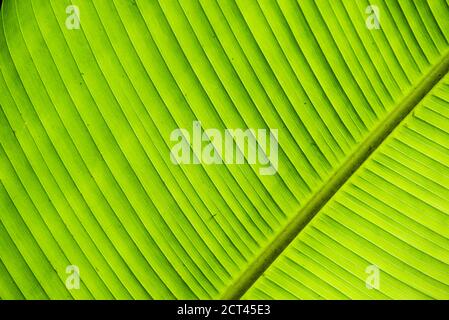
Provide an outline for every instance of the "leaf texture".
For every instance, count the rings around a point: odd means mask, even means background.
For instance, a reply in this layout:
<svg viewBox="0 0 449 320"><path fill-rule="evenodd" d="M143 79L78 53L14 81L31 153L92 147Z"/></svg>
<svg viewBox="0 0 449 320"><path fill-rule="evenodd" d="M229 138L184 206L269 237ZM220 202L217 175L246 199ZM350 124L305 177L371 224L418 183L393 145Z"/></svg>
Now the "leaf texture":
<svg viewBox="0 0 449 320"><path fill-rule="evenodd" d="M435 173L447 173L447 85L441 85L390 138L389 134L447 72L449 65L449 6L447 0L412 0L378 1L382 29L369 31L365 26L367 1L295 0L266 1L244 0L128 0L64 1L5 0L1 8L0 60L0 298L101 299L174 299L239 298L249 290L245 298L405 298L439 298L448 296L447 215L447 180L436 179ZM261 177L256 165L173 165L170 160L170 133L177 128L192 128L193 121L201 121L202 128L274 128L279 129L279 174ZM386 273L381 291L366 291L362 277L367 264L376 264ZM65 288L66 266L79 266L82 284L79 291ZM65 25L67 5L80 7L81 29L69 31ZM375 148L387 138L373 157L363 163Z"/></svg>
<svg viewBox="0 0 449 320"><path fill-rule="evenodd" d="M446 77L422 103L367 161L294 241L247 294L244 298L335 299L448 299L449 240L449 151L449 78ZM367 278L366 269L371 264L381 269L379 290L366 290L365 283Z"/></svg>

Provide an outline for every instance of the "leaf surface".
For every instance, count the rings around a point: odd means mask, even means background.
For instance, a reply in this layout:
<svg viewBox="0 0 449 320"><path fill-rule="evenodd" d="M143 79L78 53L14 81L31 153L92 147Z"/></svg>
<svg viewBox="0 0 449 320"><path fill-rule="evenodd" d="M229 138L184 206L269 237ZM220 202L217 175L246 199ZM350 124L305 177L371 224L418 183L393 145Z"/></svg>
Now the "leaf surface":
<svg viewBox="0 0 449 320"><path fill-rule="evenodd" d="M294 0L269 1L227 0L133 0L59 1L5 0L0 11L0 298L100 299L293 298L447 298L449 294L448 209L448 148L447 79L441 81L449 69L449 6L446 0L418 0L378 1L380 29L369 30L366 25L368 1ZM194 121L200 121L202 129L279 129L279 171L274 176L260 176L259 165L173 165L170 157L172 131L182 127L192 132ZM381 289L367 291L365 268L374 264L381 269ZM79 290L66 289L67 267L78 266L82 282ZM68 5L79 6L80 29L69 30L66 26Z"/></svg>

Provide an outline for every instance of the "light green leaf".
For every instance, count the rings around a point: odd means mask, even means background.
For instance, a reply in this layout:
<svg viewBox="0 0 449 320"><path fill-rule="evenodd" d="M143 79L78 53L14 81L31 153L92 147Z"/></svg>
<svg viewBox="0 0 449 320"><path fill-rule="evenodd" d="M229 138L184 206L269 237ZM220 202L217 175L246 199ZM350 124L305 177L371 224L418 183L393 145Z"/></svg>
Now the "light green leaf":
<svg viewBox="0 0 449 320"><path fill-rule="evenodd" d="M0 42L0 299L175 299L245 298L360 299L449 298L449 78L443 78L449 70L449 3L445 0L381 0L373 7L365 0L265 0L47 0L5 0L1 7ZM278 130L278 167L274 175L262 175L263 163L248 164L252 152L236 139L234 148L246 156L245 164L173 164L171 134L179 128L193 136L199 121L203 130L214 129L221 134L230 129ZM378 287L368 288L367 282L373 270L379 272ZM265 157L274 156L263 148L262 135L255 136ZM193 142L189 152L199 157L203 150ZM80 288L72 281L79 270ZM215 139L210 146L223 148Z"/></svg>

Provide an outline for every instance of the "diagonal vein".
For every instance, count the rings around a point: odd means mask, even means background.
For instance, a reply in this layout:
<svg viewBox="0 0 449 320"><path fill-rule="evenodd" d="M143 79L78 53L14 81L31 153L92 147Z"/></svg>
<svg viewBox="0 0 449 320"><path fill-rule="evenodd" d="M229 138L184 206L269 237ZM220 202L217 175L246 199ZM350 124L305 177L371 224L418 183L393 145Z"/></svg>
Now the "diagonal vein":
<svg viewBox="0 0 449 320"><path fill-rule="evenodd" d="M348 156L345 162L338 168L334 172L318 191L311 197L303 207L277 234L273 239L240 274L228 287L221 298L225 300L233 300L241 298L245 293L258 279L326 204L385 140L440 81L449 71L449 52L445 53L439 61L422 79L419 83L412 88L410 92L375 128L359 145L352 154Z"/></svg>

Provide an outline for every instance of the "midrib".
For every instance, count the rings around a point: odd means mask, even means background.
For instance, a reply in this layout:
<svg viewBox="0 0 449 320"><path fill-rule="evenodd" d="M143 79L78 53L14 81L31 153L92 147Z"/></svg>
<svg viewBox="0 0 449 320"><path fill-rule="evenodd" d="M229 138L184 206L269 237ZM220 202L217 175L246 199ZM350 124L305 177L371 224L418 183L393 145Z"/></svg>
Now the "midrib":
<svg viewBox="0 0 449 320"><path fill-rule="evenodd" d="M293 217L289 220L284 228L280 230L276 236L256 257L253 262L248 265L227 289L221 297L221 299L228 300L233 300L240 299L265 271L298 235L313 218L340 189L346 182L360 167L391 133L414 109L424 98L440 81L449 71L449 50L440 60L422 79L418 84L413 87L408 95L387 115L358 147L336 171L330 177L320 190L314 194L301 210Z"/></svg>

